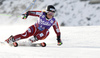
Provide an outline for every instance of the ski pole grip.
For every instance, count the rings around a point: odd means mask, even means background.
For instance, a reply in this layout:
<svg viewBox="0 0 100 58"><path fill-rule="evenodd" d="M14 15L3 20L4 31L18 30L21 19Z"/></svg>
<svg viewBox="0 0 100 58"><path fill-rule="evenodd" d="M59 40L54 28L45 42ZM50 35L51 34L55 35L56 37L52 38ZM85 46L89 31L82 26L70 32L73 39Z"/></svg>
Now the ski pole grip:
<svg viewBox="0 0 100 58"><path fill-rule="evenodd" d="M33 0L34 3L36 0Z"/></svg>

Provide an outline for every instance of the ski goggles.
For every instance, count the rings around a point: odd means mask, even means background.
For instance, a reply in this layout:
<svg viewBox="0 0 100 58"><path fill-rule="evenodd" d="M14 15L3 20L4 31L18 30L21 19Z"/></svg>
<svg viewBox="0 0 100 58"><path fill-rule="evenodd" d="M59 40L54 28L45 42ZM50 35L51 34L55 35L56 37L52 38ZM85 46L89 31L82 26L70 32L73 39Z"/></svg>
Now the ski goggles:
<svg viewBox="0 0 100 58"><path fill-rule="evenodd" d="M55 12L51 11L46 12L50 15L54 16Z"/></svg>

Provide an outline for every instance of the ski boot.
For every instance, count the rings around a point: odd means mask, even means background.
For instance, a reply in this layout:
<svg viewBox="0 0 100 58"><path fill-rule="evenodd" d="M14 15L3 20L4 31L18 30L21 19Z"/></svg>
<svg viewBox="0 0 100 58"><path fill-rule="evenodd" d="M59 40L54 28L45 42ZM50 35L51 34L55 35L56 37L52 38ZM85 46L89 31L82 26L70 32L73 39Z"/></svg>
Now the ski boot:
<svg viewBox="0 0 100 58"><path fill-rule="evenodd" d="M16 43L13 36L12 35L7 39L4 41L6 42L11 46L17 47L18 45L17 41Z"/></svg>
<svg viewBox="0 0 100 58"><path fill-rule="evenodd" d="M37 36L35 36L29 39L29 45L32 45L32 43L37 41L39 40L35 37Z"/></svg>
<svg viewBox="0 0 100 58"><path fill-rule="evenodd" d="M35 36L29 39L29 41L33 42L31 43L38 41L37 37Z"/></svg>
<svg viewBox="0 0 100 58"><path fill-rule="evenodd" d="M30 46L34 46L38 47L36 46L46 47L46 43L45 42L39 43L33 43L37 41L38 41L37 37L35 36L29 39L30 45Z"/></svg>

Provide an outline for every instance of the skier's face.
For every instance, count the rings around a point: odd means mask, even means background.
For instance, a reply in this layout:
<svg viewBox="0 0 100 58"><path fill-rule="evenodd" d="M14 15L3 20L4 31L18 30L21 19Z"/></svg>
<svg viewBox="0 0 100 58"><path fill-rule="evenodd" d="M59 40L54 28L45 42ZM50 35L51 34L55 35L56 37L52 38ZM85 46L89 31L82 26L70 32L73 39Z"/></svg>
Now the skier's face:
<svg viewBox="0 0 100 58"><path fill-rule="evenodd" d="M54 12L50 11L49 10L47 14L51 16L54 16Z"/></svg>

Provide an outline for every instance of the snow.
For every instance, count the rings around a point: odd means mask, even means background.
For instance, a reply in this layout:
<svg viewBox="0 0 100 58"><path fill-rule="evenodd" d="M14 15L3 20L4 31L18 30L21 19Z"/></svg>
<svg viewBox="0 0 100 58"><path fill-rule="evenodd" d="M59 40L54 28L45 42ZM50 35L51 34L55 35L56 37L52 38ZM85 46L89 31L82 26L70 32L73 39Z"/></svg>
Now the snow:
<svg viewBox="0 0 100 58"><path fill-rule="evenodd" d="M53 30L53 28L50 29L50 35L44 40L38 42L45 42L47 43L47 47L32 47L26 46L28 47L23 46L15 47L4 46L0 46L0 58L28 58L26 57L31 58L100 58L100 48L99 50L100 46L100 41L99 37L100 39L99 33L100 35L100 26L81 26L77 27L60 27L61 33L62 34L61 38L63 42L63 45L61 46L57 46L56 36ZM28 25L1 25L0 32L1 32L0 37L1 38L0 41L4 41L6 39L11 35L15 35L21 33L22 33L30 26ZM24 39L26 40L20 40L19 42L27 41L29 39Z"/></svg>
<svg viewBox="0 0 100 58"><path fill-rule="evenodd" d="M53 28L50 29L50 33L48 37L44 40L38 41L39 42L45 42L47 43L47 47L30 47L28 46L10 47L6 45L4 46L0 46L0 58L100 58L100 35L100 18L99 20L100 14L100 4L94 4L92 5L87 3L90 1L82 2L78 0L37 0L35 6L34 5L34 10L40 10L45 9L46 6L51 4L56 6L57 11L56 16L55 16L60 25L61 25L62 22L64 22L66 26L64 27L60 26L61 33L61 37L63 44L62 46L57 46L56 34L54 33ZM26 31L28 27L35 23L37 20L37 18L35 17L29 17L25 20L21 19L21 17L15 17L17 16L21 16L18 14L21 14L25 8L27 8L32 2L32 0L15 0L17 1L11 0L5 0L0 7L0 41L4 41L6 39L11 35L14 35L22 33ZM18 42L18 43L22 43L26 41L28 41L28 39L24 39L19 41ZM90 20L86 19L88 18L92 19ZM93 25L91 26L86 26L88 25Z"/></svg>
<svg viewBox="0 0 100 58"><path fill-rule="evenodd" d="M27 10L27 11L29 10L45 10L46 6L49 5L54 5L57 10L56 14L55 15L55 16L57 19L60 25L63 23L67 26L84 26L91 25L93 26L100 25L100 21L99 16L100 18L100 12L99 14L100 10L100 4L89 4L89 1L81 2L83 1L75 0L36 0L36 2L33 9L32 8ZM16 17L16 16L20 16L20 14L27 12L23 10L25 10L28 6L29 7L30 4L34 2L31 2L34 0L15 0L17 1L11 0L5 0L2 4L1 6L0 4L0 11L1 9L0 13L8 15L12 15L14 16L10 16L12 17L8 19L14 18L13 19L12 21L8 22L10 21L7 22L9 23L0 23L1 24L10 24L10 22L13 22L14 19L15 21L14 22L15 25L17 19L18 21L21 19L17 18ZM90 20L89 20L86 18L90 18ZM34 5L30 6L33 7L33 6ZM32 23L31 21L30 23Z"/></svg>

